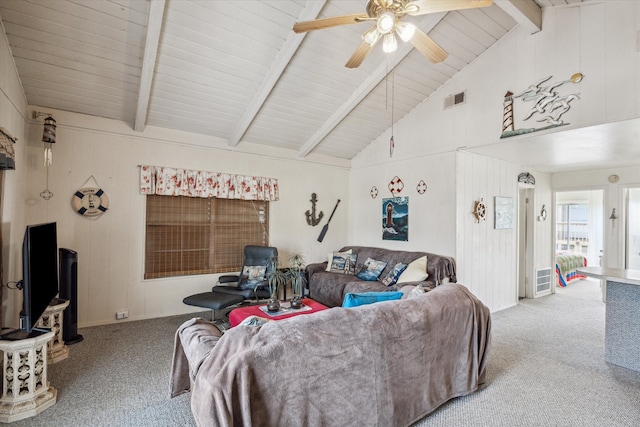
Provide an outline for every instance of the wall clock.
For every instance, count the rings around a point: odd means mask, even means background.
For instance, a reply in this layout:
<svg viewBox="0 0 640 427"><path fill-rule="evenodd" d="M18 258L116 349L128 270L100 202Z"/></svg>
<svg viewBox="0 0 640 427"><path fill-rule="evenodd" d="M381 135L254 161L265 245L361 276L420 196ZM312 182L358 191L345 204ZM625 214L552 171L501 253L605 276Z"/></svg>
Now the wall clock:
<svg viewBox="0 0 640 427"><path fill-rule="evenodd" d="M109 203L109 199L106 194L102 189L95 187L84 187L75 192L72 198L72 206L75 211L82 216L96 218L100 216L108 209Z"/></svg>

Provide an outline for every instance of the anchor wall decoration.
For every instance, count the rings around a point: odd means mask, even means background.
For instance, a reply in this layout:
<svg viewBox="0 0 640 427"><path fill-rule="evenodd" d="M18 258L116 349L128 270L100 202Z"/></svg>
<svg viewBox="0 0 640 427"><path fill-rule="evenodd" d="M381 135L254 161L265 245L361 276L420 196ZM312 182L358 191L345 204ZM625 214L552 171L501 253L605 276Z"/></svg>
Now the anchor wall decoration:
<svg viewBox="0 0 640 427"><path fill-rule="evenodd" d="M308 225L314 226L318 225L321 221L324 215L321 210L316 218L316 206L317 198L316 193L312 193L311 198L312 207L311 211L307 210L305 213Z"/></svg>

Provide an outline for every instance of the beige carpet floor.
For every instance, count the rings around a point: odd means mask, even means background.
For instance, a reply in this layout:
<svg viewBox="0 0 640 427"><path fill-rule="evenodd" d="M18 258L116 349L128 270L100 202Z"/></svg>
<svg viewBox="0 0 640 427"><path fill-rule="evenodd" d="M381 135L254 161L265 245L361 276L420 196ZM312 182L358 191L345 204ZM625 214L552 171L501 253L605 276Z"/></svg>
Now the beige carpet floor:
<svg viewBox="0 0 640 427"><path fill-rule="evenodd" d="M600 301L599 282L588 280L574 282L556 294L533 300L521 300L517 306L492 314L492 345L488 365L488 387L470 396L454 399L415 424L415 426L570 426L591 427L640 425L640 373L604 363L604 304ZM79 330L85 340L70 347L70 357L49 367L49 380L58 391L58 403L31 419L15 422L13 426L117 426L190 427L195 425L190 412L188 394L172 400L168 398L168 381L175 330L189 315L87 328Z"/></svg>

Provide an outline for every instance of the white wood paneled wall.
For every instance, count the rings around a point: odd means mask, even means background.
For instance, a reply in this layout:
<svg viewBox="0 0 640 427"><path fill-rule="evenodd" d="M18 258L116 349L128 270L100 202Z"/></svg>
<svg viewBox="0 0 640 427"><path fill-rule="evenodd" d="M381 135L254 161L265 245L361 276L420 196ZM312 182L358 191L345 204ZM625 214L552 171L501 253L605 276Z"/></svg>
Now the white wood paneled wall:
<svg viewBox="0 0 640 427"><path fill-rule="evenodd" d="M455 153L445 154L420 157L355 168L351 170L350 181L349 244L382 247L399 250L422 251L451 256L455 256L455 241L452 237L455 233L455 192L452 186L455 179ZM409 196L409 234L407 242L382 240L382 199L394 197L388 188L389 182L397 175L404 183L404 188L398 196ZM420 180L424 180L428 187L427 191L421 195L417 192L416 187ZM375 199L370 196L370 190L374 185L378 190L378 195Z"/></svg>
<svg viewBox="0 0 640 427"><path fill-rule="evenodd" d="M10 170L4 171L4 190L2 208L2 264L3 270L2 285L22 278L22 243L25 221L25 208L23 195L28 181L28 176L25 168L16 167L16 170ZM8 130L18 140L14 147L17 161L24 157L26 141L25 132L27 102L17 74L15 66L4 31L0 22L0 125ZM9 325L7 319L11 317L17 320L19 311L4 301L15 300L22 304L22 292L17 290L4 287L0 293L2 297L2 303L0 325L4 327Z"/></svg>
<svg viewBox="0 0 640 427"><path fill-rule="evenodd" d="M553 208L553 193L551 187L551 175L535 171L528 171L533 174L536 180L534 195L534 261L533 265L534 271L540 269L551 268L553 274L555 263L555 239L553 235L553 223L555 219ZM543 204L547 212L547 216L545 220L538 221L538 218Z"/></svg>
<svg viewBox="0 0 640 427"><path fill-rule="evenodd" d="M80 327L116 322L116 311L129 311L129 321L200 311L181 302L185 296L209 290L219 275L200 275L151 280L143 280L145 229L145 196L139 194L139 165L144 164L274 177L279 180L280 200L270 205L270 244L277 246L284 261L294 253L301 253L309 263L325 260L327 252L345 243L347 233L348 193L348 169L341 161L312 155L305 161L299 160L293 151L255 147L256 153L240 152L227 147L226 142L206 136L148 126L143 133L135 133L123 122L52 110L58 124L53 164L49 171L49 188L55 196L47 202L38 196L46 183L46 171L42 164L42 121L29 120L26 154L20 160L19 169L28 172L30 178L26 188L19 194L28 224L56 221L58 225L58 246L78 251L78 318ZM70 202L74 193L92 174L110 199L109 210L98 219L91 220L75 213ZM319 196L318 208L328 216L337 198L344 200L331 223L330 230L322 244L316 241L321 228L308 226L303 212L311 208L310 197L314 191ZM18 301L10 300L8 304L18 311ZM23 227L16 226L15 233L22 233Z"/></svg>
<svg viewBox="0 0 640 427"><path fill-rule="evenodd" d="M456 256L458 271L458 282L466 285L477 296L494 311L517 304L517 217L516 213L518 192L517 177L523 171L519 166L487 157L460 152L456 158L457 229L456 236ZM496 196L513 198L514 206L514 229L494 229L495 219L494 199ZM482 198L487 207L486 220L477 222L473 214L474 202Z"/></svg>

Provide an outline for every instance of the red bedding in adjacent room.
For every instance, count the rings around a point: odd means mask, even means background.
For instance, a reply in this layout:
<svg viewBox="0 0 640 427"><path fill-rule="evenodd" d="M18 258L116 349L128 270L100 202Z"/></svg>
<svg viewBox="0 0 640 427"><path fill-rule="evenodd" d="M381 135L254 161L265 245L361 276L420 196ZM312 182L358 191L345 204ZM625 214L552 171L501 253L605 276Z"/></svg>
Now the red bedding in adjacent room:
<svg viewBox="0 0 640 427"><path fill-rule="evenodd" d="M566 287L567 283L576 279L584 279L587 277L579 273L575 270L580 267L587 266L587 260L585 256L581 254L569 252L556 252L556 274L559 287Z"/></svg>

